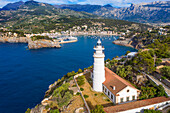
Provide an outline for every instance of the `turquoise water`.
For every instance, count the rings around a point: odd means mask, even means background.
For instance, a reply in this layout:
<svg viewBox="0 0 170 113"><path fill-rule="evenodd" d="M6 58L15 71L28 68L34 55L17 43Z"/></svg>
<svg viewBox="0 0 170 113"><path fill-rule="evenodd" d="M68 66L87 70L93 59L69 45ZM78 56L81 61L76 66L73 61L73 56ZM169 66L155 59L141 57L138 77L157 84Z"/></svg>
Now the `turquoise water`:
<svg viewBox="0 0 170 113"><path fill-rule="evenodd" d="M27 50L27 44L20 44L0 43L0 101L1 99L0 106L0 113L21 113L25 112L28 107L31 108L35 106L36 104L40 103L44 96L45 92L48 88L48 86L61 77L71 71L76 71L80 68L84 69L85 68L93 64L93 58L92 56L94 51L93 50L94 45L96 45L97 39L91 38L92 36L87 37L85 36L78 36L78 42L75 43L63 44L60 49L53 48L33 50ZM102 39L102 44L105 48L105 56L106 56L105 60L108 58L112 59L113 57L118 56L124 55L128 51L136 51L135 49L127 47L112 44L113 39L114 40L113 36L102 36L103 40Z"/></svg>

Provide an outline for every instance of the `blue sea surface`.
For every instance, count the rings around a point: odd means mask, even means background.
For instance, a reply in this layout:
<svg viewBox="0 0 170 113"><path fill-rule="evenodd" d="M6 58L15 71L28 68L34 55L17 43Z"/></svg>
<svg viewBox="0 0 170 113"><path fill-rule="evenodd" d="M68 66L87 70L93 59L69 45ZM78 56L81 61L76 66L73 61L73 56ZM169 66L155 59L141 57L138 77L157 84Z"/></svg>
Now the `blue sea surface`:
<svg viewBox="0 0 170 113"><path fill-rule="evenodd" d="M83 69L92 65L93 65L93 52L94 52L93 48L95 44L96 46L97 38L91 38L96 36L78 36L78 42L73 43L63 44L60 49L54 48L50 48L34 50L27 50L27 44L0 43L0 113L24 113L27 108L31 108L36 106L43 99L45 92L48 88L48 86L56 81L68 72L76 71L80 68ZM102 44L105 48L105 60L108 58L112 59L113 57L118 56L124 55L128 51L136 51L135 49L128 47L116 45L112 43L114 36L100 36L101 39L103 37Z"/></svg>

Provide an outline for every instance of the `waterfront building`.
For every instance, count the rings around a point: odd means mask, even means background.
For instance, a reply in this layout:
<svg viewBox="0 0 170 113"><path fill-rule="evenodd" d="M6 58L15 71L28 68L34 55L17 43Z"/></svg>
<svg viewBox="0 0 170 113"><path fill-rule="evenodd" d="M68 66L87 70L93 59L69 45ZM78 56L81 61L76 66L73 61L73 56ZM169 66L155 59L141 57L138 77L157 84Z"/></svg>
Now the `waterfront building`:
<svg viewBox="0 0 170 113"><path fill-rule="evenodd" d="M98 40L97 45L94 49L95 51L93 56L94 58L94 62L93 71L91 72L91 76L93 80L93 90L98 92L102 92L109 97L111 101L115 104L121 103L125 103L137 100L140 93L140 90L137 89L127 81L124 79L120 77L116 74L106 67L104 65L104 61L105 55L103 51L104 50L104 46L103 48L100 40Z"/></svg>

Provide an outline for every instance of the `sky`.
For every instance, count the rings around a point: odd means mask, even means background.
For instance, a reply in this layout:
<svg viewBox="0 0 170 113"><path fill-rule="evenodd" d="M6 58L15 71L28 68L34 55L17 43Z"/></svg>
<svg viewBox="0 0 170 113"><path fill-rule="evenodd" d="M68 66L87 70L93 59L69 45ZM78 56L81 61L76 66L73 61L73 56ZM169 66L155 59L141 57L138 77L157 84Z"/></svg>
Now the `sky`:
<svg viewBox="0 0 170 113"><path fill-rule="evenodd" d="M115 7L126 7L130 6L131 3L137 4L142 3L146 3L155 1L157 0L35 0L35 1L47 3L52 4L88 4L99 5L103 5L110 4ZM22 0L0 0L0 7L2 7L9 3L13 3L15 2L20 1ZM161 1L170 1L168 0L158 0ZM24 0L22 1L27 1L28 0Z"/></svg>

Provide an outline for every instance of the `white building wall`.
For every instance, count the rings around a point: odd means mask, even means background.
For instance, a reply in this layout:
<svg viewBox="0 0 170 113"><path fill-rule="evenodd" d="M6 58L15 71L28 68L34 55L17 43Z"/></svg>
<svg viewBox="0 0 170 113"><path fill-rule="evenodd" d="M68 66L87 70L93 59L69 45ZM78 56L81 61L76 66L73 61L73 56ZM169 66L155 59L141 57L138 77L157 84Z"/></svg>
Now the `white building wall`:
<svg viewBox="0 0 170 113"><path fill-rule="evenodd" d="M93 72L93 87L94 91L102 92L102 84L105 80L105 71L104 58L105 56L103 52L104 48L101 46L101 42L102 41L98 40L96 48L94 48L95 51L93 57L94 57Z"/></svg>
<svg viewBox="0 0 170 113"><path fill-rule="evenodd" d="M115 103L116 99L115 101L115 95L111 93L111 92L108 88L107 90L107 86L106 88L105 85L103 85L104 87L104 90L103 91L105 95L107 95L112 102ZM112 100L111 96L112 94L113 95L113 99ZM110 95L108 95L108 91L110 94ZM105 88L106 89L106 93L105 90Z"/></svg>
<svg viewBox="0 0 170 113"><path fill-rule="evenodd" d="M121 103L121 98L123 98L123 103L130 102L130 101L134 101L132 97L133 96L135 96L135 100L137 100L138 93L137 90L129 86L128 86L122 90L118 93L116 93L120 96L117 96L117 102L115 103ZM129 97L129 101L127 101L127 97ZM130 90L129 91L129 92L126 91Z"/></svg>
<svg viewBox="0 0 170 113"><path fill-rule="evenodd" d="M119 112L117 113L141 113L139 112L143 113L144 109L153 109L154 108L155 109L161 106L166 105L166 103L170 103L170 101L167 101L159 103L146 106L138 108L125 111Z"/></svg>

